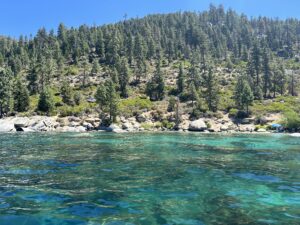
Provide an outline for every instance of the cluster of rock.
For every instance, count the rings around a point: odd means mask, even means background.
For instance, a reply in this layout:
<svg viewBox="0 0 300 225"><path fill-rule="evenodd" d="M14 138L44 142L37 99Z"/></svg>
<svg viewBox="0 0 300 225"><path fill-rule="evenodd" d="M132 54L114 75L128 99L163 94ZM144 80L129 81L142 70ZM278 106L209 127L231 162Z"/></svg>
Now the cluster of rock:
<svg viewBox="0 0 300 225"><path fill-rule="evenodd" d="M34 116L32 117L10 117L0 120L0 132L14 132L18 131L23 132L49 132L53 131L62 132L83 132L87 131L92 130L99 126L100 120L96 118L86 118L85 120L75 117L58 118L56 117Z"/></svg>
<svg viewBox="0 0 300 225"><path fill-rule="evenodd" d="M18 131L25 132L45 132L49 131L62 132L75 132L98 131L104 131L120 133L125 132L152 131L165 131L170 129L157 125L157 119L149 112L147 112L130 118L120 117L117 119L117 123L113 124L108 127L101 126L101 120L95 115L91 115L87 117L80 118L71 116L62 118L58 117L32 116L33 117L11 117L3 119L0 119L0 132L14 132ZM255 130L254 119L252 118L247 118L237 123L231 120L228 115L224 115L222 119L212 118L202 118L194 121L190 121L188 115L182 115L181 121L176 130L182 131L205 132L251 132ZM267 132L263 128L257 131L260 132ZM174 118L169 117L169 121L174 122Z"/></svg>
<svg viewBox="0 0 300 225"><path fill-rule="evenodd" d="M51 117L34 116L32 117L11 117L3 119L0 120L0 132L14 132L16 131L31 132L54 131L58 126L58 123Z"/></svg>
<svg viewBox="0 0 300 225"><path fill-rule="evenodd" d="M253 119L248 119L248 121L241 122L237 123L228 117L228 115L224 115L224 117L220 119L214 118L206 118L200 119L193 121L188 120L188 115L186 115L182 117L182 121L179 126L179 130L182 131L187 131L208 132L253 132L255 129L255 127Z"/></svg>

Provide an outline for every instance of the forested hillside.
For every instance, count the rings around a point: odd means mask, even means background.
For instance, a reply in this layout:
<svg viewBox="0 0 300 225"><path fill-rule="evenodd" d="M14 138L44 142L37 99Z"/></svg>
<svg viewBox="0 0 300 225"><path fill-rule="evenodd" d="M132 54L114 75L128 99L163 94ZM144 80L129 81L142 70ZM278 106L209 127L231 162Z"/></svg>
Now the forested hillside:
<svg viewBox="0 0 300 225"><path fill-rule="evenodd" d="M151 111L155 116L168 112L176 112L176 120L173 125L168 122L165 126L174 126L180 119L178 114L188 114L191 119L228 114L234 118L252 115L258 117L268 113L282 113L294 118L300 123L298 117L300 110L298 95L299 90L300 48L300 21L296 19L281 20L262 17L250 19L231 10L225 11L222 6L211 6L209 10L204 12L181 12L170 14L150 15L140 19L127 19L118 23L95 27L90 27L83 25L78 28L67 28L64 24L60 24L57 31L41 28L35 36L28 37L20 36L18 40L7 37L0 37L0 116L40 114L66 116L79 116L96 113L108 124L115 120L117 115L126 117L137 116L140 112Z"/></svg>

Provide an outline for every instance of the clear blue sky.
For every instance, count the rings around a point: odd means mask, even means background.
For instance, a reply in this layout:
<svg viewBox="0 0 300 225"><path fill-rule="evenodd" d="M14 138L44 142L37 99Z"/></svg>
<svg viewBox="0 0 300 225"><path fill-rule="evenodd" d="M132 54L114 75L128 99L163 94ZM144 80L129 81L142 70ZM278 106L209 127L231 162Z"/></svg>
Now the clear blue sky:
<svg viewBox="0 0 300 225"><path fill-rule="evenodd" d="M216 5L223 4L225 8L232 8L240 13L242 12L249 16L257 16L261 15L265 16L282 18L293 17L300 18L300 0L1 0L0 7L0 34L17 37L21 34L26 35L35 34L39 27L46 27L48 30L52 28L56 30L59 23L62 22L68 26L72 26L77 27L82 24L96 25L100 25L105 23L116 22L122 19L126 12L129 17L141 17L148 14L155 13L161 13L190 10L195 11L201 11L208 8L209 4L212 3Z"/></svg>

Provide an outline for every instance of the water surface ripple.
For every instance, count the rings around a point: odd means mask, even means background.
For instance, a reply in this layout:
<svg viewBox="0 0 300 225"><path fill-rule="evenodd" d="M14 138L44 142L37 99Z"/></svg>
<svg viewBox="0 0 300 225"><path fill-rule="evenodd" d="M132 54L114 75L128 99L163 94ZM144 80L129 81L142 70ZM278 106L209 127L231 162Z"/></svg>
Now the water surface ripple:
<svg viewBox="0 0 300 225"><path fill-rule="evenodd" d="M0 225L101 225L162 224L166 225L185 224L189 225L232 224L300 224L300 138L277 134L271 135L228 135L159 133L155 134L117 134L99 133L77 134L38 134L0 134Z"/></svg>

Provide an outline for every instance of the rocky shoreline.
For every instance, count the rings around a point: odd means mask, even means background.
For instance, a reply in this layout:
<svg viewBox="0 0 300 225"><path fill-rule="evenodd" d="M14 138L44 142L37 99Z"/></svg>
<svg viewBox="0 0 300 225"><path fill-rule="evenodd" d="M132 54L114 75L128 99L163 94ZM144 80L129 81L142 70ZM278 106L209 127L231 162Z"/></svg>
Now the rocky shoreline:
<svg viewBox="0 0 300 225"><path fill-rule="evenodd" d="M122 117L118 117L117 122L107 127L101 126L101 121L96 115L92 115L84 117L75 117L73 116L60 118L56 116L52 117L42 116L20 117L8 117L0 120L0 132L78 132L99 131L103 131L119 133L127 132L160 131L174 131L174 129L170 128L162 127L160 122L156 121L148 112L134 117L128 118ZM181 122L175 131L187 132L187 131L196 132L215 133L219 132L232 133L238 132L257 133L264 133L269 132L265 129L261 128L257 129L253 118L248 118L238 123L235 122L226 115L219 119L215 118L202 118L197 120L191 121L187 115L182 115ZM172 115L168 115L169 121L172 121ZM267 120L268 124L272 123L272 119Z"/></svg>

